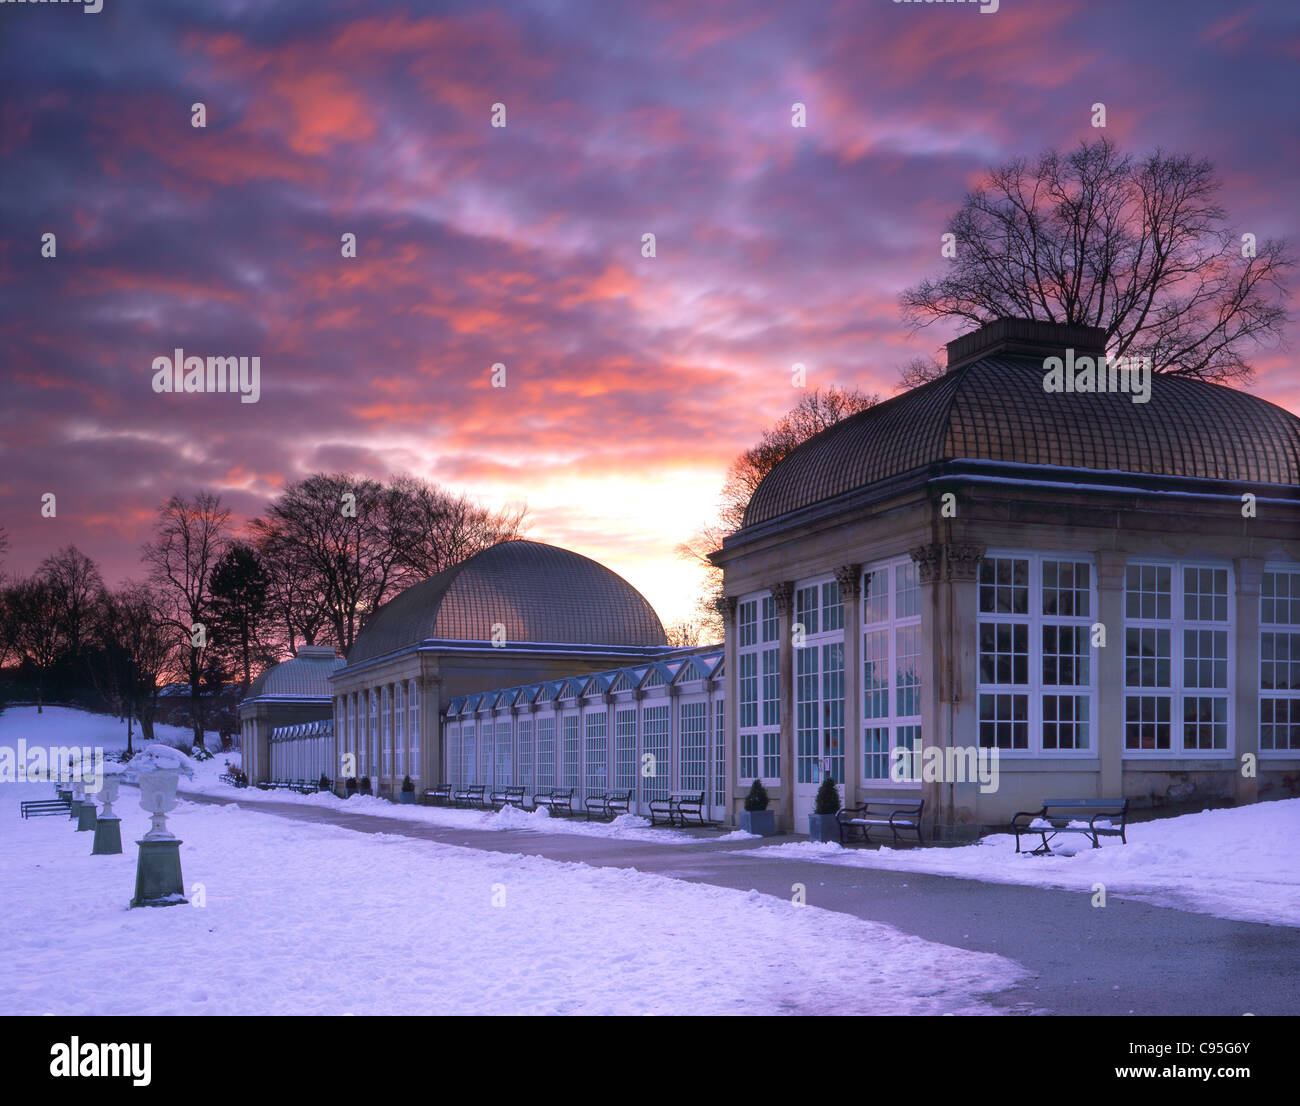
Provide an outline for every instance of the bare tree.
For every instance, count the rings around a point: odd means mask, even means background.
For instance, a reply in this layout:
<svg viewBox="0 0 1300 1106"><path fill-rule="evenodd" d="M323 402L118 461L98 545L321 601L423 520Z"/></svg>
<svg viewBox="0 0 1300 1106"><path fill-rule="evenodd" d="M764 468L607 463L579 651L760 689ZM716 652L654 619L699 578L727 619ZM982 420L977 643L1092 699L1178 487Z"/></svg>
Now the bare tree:
<svg viewBox="0 0 1300 1106"><path fill-rule="evenodd" d="M58 622L58 610L53 589L49 583L37 575L16 583L6 590L6 607L8 616L12 621L12 633L15 646L20 656L30 662L36 672L36 691L38 714L43 712L44 682L62 652L63 641Z"/></svg>
<svg viewBox="0 0 1300 1106"><path fill-rule="evenodd" d="M171 602L148 584L132 583L124 586L110 598L116 633L125 660L121 680L128 713L139 721L142 739L146 744L154 741L154 724L160 680L175 656L195 652L190 646L190 636L182 631L166 611ZM128 752L131 752L131 732L128 724Z"/></svg>
<svg viewBox="0 0 1300 1106"><path fill-rule="evenodd" d="M696 603L696 621L700 637L721 641L724 627L715 605L722 595L722 573L709 558L710 553L720 548L724 538L741 527L745 511L754 492L765 476L800 444L850 415L869 408L879 402L879 397L856 389L833 387L806 392L790 411L764 432L759 443L741 453L730 465L719 500L717 520L701 529L677 547L677 555L700 565L706 572L705 587Z"/></svg>
<svg viewBox="0 0 1300 1106"><path fill-rule="evenodd" d="M191 644L183 658L190 688L191 716L195 747L204 748L204 726L201 682L204 670L201 643L206 641L206 623L210 608L212 575L226 544L231 512L222 505L219 496L202 490L189 500L175 494L160 508L153 538L143 547L142 558L150 568L151 578L165 602L166 618Z"/></svg>
<svg viewBox="0 0 1300 1106"><path fill-rule="evenodd" d="M68 656L81 657L87 644L87 635L94 617L96 607L105 590L101 573L93 560L71 544L56 553L45 558L38 567L37 574L50 585L63 647Z"/></svg>
<svg viewBox="0 0 1300 1106"><path fill-rule="evenodd" d="M388 596L401 573L401 554L396 543L388 540L392 518L391 503L382 485L374 480L341 473L329 474L318 473L286 487L267 509L266 517L255 521L252 528L256 538L282 548L287 544L296 548L307 577L302 581L308 591L319 595L332 627L335 645L346 652L350 648L366 616Z"/></svg>
<svg viewBox="0 0 1300 1106"><path fill-rule="evenodd" d="M1252 349L1281 342L1286 316L1286 273L1294 264L1285 240L1256 241L1229 228L1217 195L1220 188L1210 161L1156 151L1143 159L1121 154L1105 136L1066 154L1050 150L1032 164L1020 158L991 171L987 183L968 195L946 229L956 237L956 255L947 274L904 291L900 299L906 319L917 327L946 317L981 324L1003 316L1104 327L1111 356L1150 356L1155 370L1219 381L1249 374Z"/></svg>
<svg viewBox="0 0 1300 1106"><path fill-rule="evenodd" d="M518 538L523 530L527 507L520 506L494 511L479 504L466 495L453 493L437 485L409 476L395 478L388 486L393 527L402 533L400 559L407 582L412 583L432 576L463 561L474 554L501 542Z"/></svg>
<svg viewBox="0 0 1300 1106"><path fill-rule="evenodd" d="M946 366L931 357L922 357L918 356L909 360L899 367L898 386L900 390L908 390L940 378L947 373Z"/></svg>
<svg viewBox="0 0 1300 1106"><path fill-rule="evenodd" d="M300 641L306 645L325 644L331 637L331 623L324 595L319 586L319 574L314 570L311 556L292 538L294 528L276 519L254 521L252 535L266 571L268 584L267 601L275 626L271 634L271 649L285 655L293 655Z"/></svg>

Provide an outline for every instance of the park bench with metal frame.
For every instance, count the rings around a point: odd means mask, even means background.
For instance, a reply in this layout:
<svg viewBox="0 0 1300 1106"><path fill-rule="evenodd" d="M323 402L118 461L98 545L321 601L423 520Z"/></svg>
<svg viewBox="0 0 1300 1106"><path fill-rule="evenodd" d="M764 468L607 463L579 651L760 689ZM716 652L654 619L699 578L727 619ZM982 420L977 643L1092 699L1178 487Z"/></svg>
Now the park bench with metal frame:
<svg viewBox="0 0 1300 1106"><path fill-rule="evenodd" d="M490 805L498 810L508 806L512 806L522 810L524 805L524 788L520 786L510 786L491 792L489 798Z"/></svg>
<svg viewBox="0 0 1300 1106"><path fill-rule="evenodd" d="M648 803L652 826L661 824L686 828L694 818L694 824L701 827L712 825L704 818L704 791L696 792L674 793L666 797L653 799Z"/></svg>
<svg viewBox="0 0 1300 1106"><path fill-rule="evenodd" d="M611 791L598 795L588 796L584 803L587 821L591 821L596 818L609 822L618 816L629 813L633 791L629 790Z"/></svg>
<svg viewBox="0 0 1300 1106"><path fill-rule="evenodd" d="M479 808L485 804L485 785L469 785L453 791L453 797L454 806L461 807Z"/></svg>
<svg viewBox="0 0 1300 1106"><path fill-rule="evenodd" d="M70 803L61 799L52 799L48 800L28 800L21 803L20 814L23 819L45 816L69 816L71 809Z"/></svg>
<svg viewBox="0 0 1300 1106"><path fill-rule="evenodd" d="M1126 844L1126 825L1128 800L1123 798L1069 799L1044 799L1043 807L1036 811L1015 813L1010 826L1016 838L1016 853L1021 852L1021 834L1040 836L1040 844L1031 851L1031 855L1051 855L1050 841L1062 833L1083 833L1089 838L1094 849L1100 848L1099 837L1104 836L1117 836Z"/></svg>
<svg viewBox="0 0 1300 1106"><path fill-rule="evenodd" d="M856 839L868 844L872 828L886 828L890 830L892 843L898 843L900 831L915 833L917 844L923 844L921 821L925 799L902 801L872 799L837 811L836 818L842 845Z"/></svg>
<svg viewBox="0 0 1300 1106"><path fill-rule="evenodd" d="M555 788L548 792L540 792L534 795L535 807L546 807L552 816L570 816L574 813L573 806L574 788Z"/></svg>
<svg viewBox="0 0 1300 1106"><path fill-rule="evenodd" d="M430 798L433 805L442 806L448 806L452 801L452 785L443 783L439 783L437 786L426 791L426 795Z"/></svg>

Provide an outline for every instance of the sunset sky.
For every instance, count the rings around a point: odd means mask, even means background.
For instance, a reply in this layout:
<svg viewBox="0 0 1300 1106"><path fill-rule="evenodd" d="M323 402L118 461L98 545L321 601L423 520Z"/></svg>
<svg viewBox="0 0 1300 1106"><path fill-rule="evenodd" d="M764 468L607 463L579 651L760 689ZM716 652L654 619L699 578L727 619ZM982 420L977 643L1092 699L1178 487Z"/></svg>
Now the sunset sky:
<svg viewBox="0 0 1300 1106"><path fill-rule="evenodd" d="M805 363L810 386L842 384L891 395L902 362L938 352L955 328L907 332L896 304L900 289L939 269L943 225L987 165L1092 138L1091 104L1106 103L1109 134L1126 150L1192 152L1216 163L1233 227L1258 237L1297 236L1299 8L1292 0L1229 5L1217 0L1001 0L1000 10L870 0L454 3L105 0L98 15L67 5L0 5L0 519L13 541L4 572L22 573L69 541L99 560L110 584L139 574L138 549L159 504L171 493L213 488L245 522L286 482L316 470L418 474L497 506L527 502L531 537L596 557L639 587L667 622L687 615L699 580L673 548L711 515L728 461L797 399L790 365ZM261 399L153 393L151 362L179 347L192 354L260 356ZM1261 355L1250 390L1300 413L1293 348ZM44 492L57 494L58 518L40 518ZM340 257L343 233L357 234L358 258ZM57 259L39 256L44 233L57 234ZM792 103L807 105L807 128L791 127ZM493 363L507 365L507 388L490 386ZM493 103L506 105L506 128L489 126ZM642 234L656 234L657 257L641 257ZM207 128L191 127L193 103L206 105Z"/></svg>

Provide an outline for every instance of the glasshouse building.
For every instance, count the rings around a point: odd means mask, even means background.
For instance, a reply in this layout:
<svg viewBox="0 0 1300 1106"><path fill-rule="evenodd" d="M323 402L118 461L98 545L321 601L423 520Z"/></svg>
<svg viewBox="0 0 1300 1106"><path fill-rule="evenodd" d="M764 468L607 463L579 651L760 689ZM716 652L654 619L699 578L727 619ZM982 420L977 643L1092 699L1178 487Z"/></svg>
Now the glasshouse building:
<svg viewBox="0 0 1300 1106"><path fill-rule="evenodd" d="M1052 797L1129 797L1135 804L1251 800L1300 790L1300 418L1245 392L1178 376L1155 374L1145 403L1131 391L1046 391L1044 358L1103 358L1103 331L1002 319L949 344L947 374L834 425L794 450L757 487L740 528L713 557L724 573L727 611L726 664L735 799L754 776L767 782L787 829L804 830L819 780L830 773L849 803L909 794L925 800L926 819L943 836L1000 824Z"/></svg>
<svg viewBox="0 0 1300 1106"><path fill-rule="evenodd" d="M333 751L327 761L369 777L380 794L393 794L409 774L421 795L435 784L574 788L576 796L632 789L637 810L666 792L704 791L714 819L730 823L753 779L764 780L783 830L805 832L818 783L829 774L846 804L907 796L925 801L925 824L938 837L973 834L1054 797L1128 797L1136 805L1233 803L1300 793L1300 418L1243 391L1162 373L1145 390L1045 389L1045 358L1104 360L1101 330L1002 319L949 344L946 374L842 421L801 445L767 475L752 497L741 528L713 556L724 578L724 645L671 650L654 610L629 583L590 559L533 541L507 541L405 591L374 614L346 659L328 672L315 716L278 719L284 726L333 718L312 737ZM250 761L264 779L271 762L263 744ZM249 708L269 711L264 693Z"/></svg>

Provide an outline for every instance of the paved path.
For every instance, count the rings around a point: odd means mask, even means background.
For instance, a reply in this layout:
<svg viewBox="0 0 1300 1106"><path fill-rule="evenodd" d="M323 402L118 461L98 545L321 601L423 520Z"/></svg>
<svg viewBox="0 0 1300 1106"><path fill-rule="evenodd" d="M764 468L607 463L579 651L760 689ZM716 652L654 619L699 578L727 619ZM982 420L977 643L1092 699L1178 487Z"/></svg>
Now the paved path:
<svg viewBox="0 0 1300 1106"><path fill-rule="evenodd" d="M1300 929L1226 920L1109 895L1105 909L1093 908L1088 893L763 857L754 848L796 838L689 845L676 845L561 834L460 829L289 803L243 803L242 809L303 821L335 825L361 832L396 835L482 850L530 855L597 866L626 867L679 879L791 898L793 883L804 883L808 904L879 922L938 943L998 954L1019 962L1035 974L1023 984L990 997L994 1004L1018 1013L1177 1015L1300 1015ZM223 804L237 800L185 792L184 799Z"/></svg>

